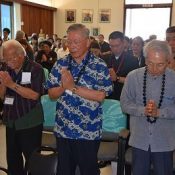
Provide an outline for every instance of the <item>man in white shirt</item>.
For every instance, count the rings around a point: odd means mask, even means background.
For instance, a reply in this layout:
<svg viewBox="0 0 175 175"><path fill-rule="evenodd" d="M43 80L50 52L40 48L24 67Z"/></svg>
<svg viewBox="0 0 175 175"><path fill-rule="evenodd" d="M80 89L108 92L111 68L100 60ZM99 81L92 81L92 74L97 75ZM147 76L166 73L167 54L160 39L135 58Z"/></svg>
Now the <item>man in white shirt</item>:
<svg viewBox="0 0 175 175"><path fill-rule="evenodd" d="M63 46L59 49L58 49L57 53L57 57L58 59L62 59L63 58L69 54L69 50L67 46L67 38L63 38L61 41L61 46Z"/></svg>

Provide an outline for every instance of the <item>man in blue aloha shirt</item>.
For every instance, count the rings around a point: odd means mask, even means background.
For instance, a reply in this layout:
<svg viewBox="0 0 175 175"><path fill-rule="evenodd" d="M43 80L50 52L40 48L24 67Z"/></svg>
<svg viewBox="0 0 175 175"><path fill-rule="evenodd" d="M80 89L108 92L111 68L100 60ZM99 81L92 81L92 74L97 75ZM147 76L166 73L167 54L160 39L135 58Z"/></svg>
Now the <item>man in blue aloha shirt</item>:
<svg viewBox="0 0 175 175"><path fill-rule="evenodd" d="M68 45L70 53L68 56L60 60L58 60L51 71L49 80L47 82L48 91L50 98L57 99L56 114L55 125L54 129L57 141L57 148L59 153L58 160L59 158L58 175L71 175L75 174L75 169L78 164L82 175L99 175L100 173L97 162L97 156L102 130L102 113L101 104L105 97L112 92L112 84L107 66L102 60L96 57L91 53L89 51L90 42L89 35L89 31L83 24L73 24L67 29Z"/></svg>

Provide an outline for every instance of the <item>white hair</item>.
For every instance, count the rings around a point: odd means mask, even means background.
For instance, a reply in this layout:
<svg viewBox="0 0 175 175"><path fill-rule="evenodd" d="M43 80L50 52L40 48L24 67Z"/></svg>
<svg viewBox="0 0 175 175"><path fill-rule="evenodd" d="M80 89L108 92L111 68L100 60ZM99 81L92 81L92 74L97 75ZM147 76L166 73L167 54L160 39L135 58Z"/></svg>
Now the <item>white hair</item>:
<svg viewBox="0 0 175 175"><path fill-rule="evenodd" d="M9 40L3 43L2 46L2 52L4 52L4 50L14 49L16 54L19 55L21 55L26 56L26 52L24 48L17 40L12 39L10 40Z"/></svg>
<svg viewBox="0 0 175 175"><path fill-rule="evenodd" d="M146 57L147 59L148 53L151 49L152 50L156 52L160 52L164 54L167 59L170 59L172 54L172 52L171 48L168 43L167 41L153 40L149 42L145 45L143 52L144 52L145 59Z"/></svg>

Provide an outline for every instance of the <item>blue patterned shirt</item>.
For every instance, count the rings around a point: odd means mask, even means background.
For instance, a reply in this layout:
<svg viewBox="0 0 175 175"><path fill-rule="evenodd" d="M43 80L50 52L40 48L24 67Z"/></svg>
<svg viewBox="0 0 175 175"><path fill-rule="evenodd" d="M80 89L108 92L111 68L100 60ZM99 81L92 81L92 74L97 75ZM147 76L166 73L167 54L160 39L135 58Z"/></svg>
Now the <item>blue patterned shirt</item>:
<svg viewBox="0 0 175 175"><path fill-rule="evenodd" d="M101 134L102 130L102 114L101 103L99 102L86 99L76 94L71 95L65 92L57 99L56 112L55 125L54 130L57 137L61 137L65 138L74 139L96 140L100 139ZM105 63L99 58L93 57L95 56L90 53L89 52L83 60L82 63L78 64L72 59L71 55L69 55L63 59L57 61L53 67L46 85L48 89L50 88L57 87L61 85L61 74L60 72L62 67L67 67L70 71L75 81L77 86L84 87L91 89L97 90L101 90L105 91L106 95L109 95L112 91L112 84L109 73L108 69Z"/></svg>

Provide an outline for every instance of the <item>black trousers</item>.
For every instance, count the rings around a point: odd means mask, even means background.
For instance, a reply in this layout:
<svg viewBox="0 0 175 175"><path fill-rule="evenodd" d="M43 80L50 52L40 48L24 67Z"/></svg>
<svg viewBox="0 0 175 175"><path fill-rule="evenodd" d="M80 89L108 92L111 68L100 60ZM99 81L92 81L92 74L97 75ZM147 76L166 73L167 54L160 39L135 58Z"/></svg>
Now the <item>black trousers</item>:
<svg viewBox="0 0 175 175"><path fill-rule="evenodd" d="M41 142L43 126L42 124L35 127L29 128L30 129L17 130L14 128L10 128L6 127L6 135L7 155L7 163L9 174L10 175L25 175L27 174L27 170L26 165L27 167L27 161L28 161L31 154L35 149L41 146ZM25 164L23 160L23 159L23 155L25 159Z"/></svg>
<svg viewBox="0 0 175 175"><path fill-rule="evenodd" d="M132 162L133 170L133 175L149 175L150 173L150 167L152 163L153 167L154 175L173 175L173 153L172 151L166 152L151 152L151 150L145 151L136 148L132 148L133 150L133 158Z"/></svg>
<svg viewBox="0 0 175 175"><path fill-rule="evenodd" d="M100 141L80 140L73 140L69 139L57 138L57 142L58 156L58 163L59 161L58 168L58 175L75 175L75 170L78 165L80 170L81 175L100 175L100 171L98 167L97 160L97 154L99 147Z"/></svg>

